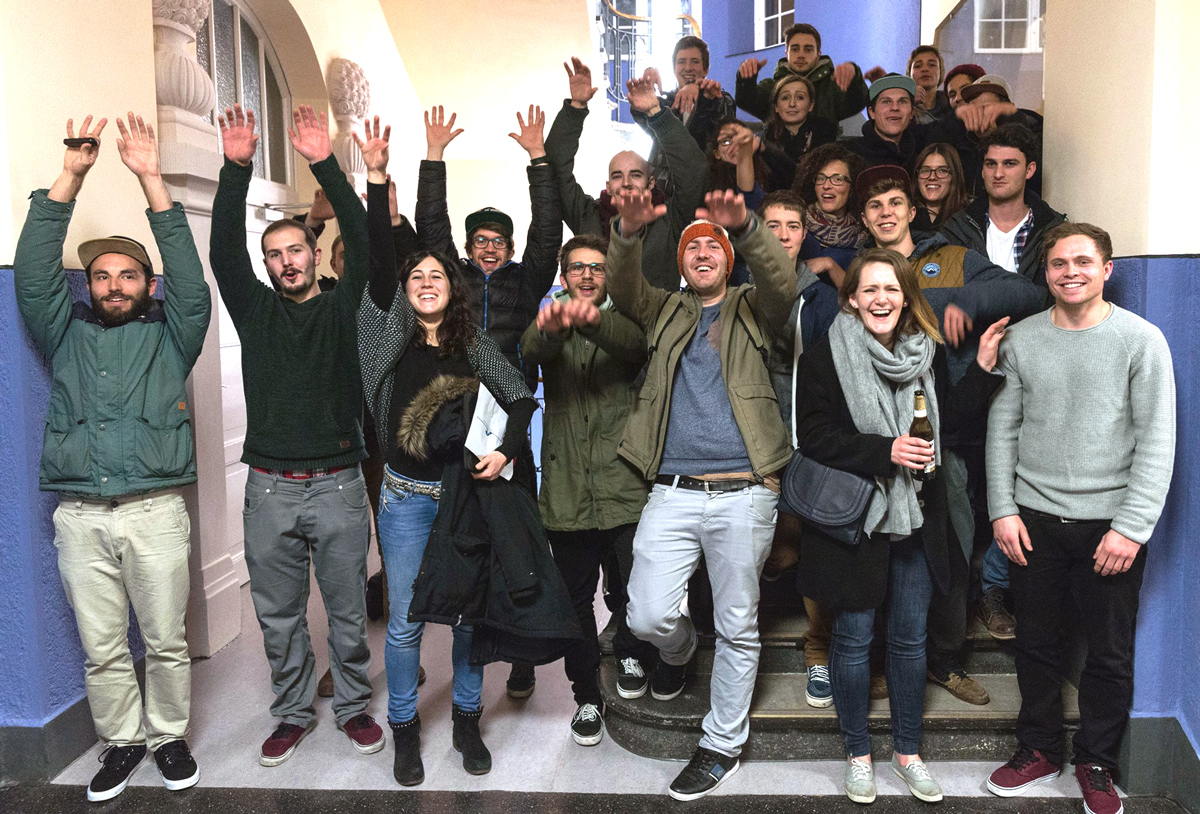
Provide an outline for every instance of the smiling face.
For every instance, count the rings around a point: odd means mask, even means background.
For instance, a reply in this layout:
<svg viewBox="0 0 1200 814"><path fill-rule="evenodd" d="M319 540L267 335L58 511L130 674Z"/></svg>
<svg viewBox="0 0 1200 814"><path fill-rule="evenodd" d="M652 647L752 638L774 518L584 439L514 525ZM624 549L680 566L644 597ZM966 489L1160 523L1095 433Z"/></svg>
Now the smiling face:
<svg viewBox="0 0 1200 814"><path fill-rule="evenodd" d="M911 122L914 114L912 96L903 88L891 88L881 92L876 98L874 104L869 110L869 114L879 135L888 140L898 141Z"/></svg>
<svg viewBox="0 0 1200 814"><path fill-rule="evenodd" d="M937 153L930 153L923 161L917 173L917 183L919 194L923 201L928 204L938 204L949 193L951 181L949 166L945 158Z"/></svg>
<svg viewBox="0 0 1200 814"><path fill-rule="evenodd" d="M775 104L775 113L778 120L787 126L797 126L803 124L811 112L814 103L804 83L799 81L789 83L779 91Z"/></svg>
<svg viewBox="0 0 1200 814"><path fill-rule="evenodd" d="M830 162L820 169L815 179L815 190L817 205L823 213L833 216L840 216L844 214L847 207L851 190L850 170L846 162L839 160Z"/></svg>
<svg viewBox="0 0 1200 814"><path fill-rule="evenodd" d="M770 205L763 210L763 217L765 224L780 240L792 261L796 260L805 237L805 230L801 213L795 210L781 205Z"/></svg>
<svg viewBox="0 0 1200 814"><path fill-rule="evenodd" d="M148 311L153 304L152 297L156 287L156 280L148 277L140 263L127 255L116 253L108 253L97 256L92 262L87 273L87 281L94 314L101 323L110 329L132 321Z"/></svg>
<svg viewBox="0 0 1200 814"><path fill-rule="evenodd" d="M710 305L721 300L725 293L729 261L720 243L712 237L703 236L690 241L684 248L682 274L689 287L699 294L704 305Z"/></svg>
<svg viewBox="0 0 1200 814"><path fill-rule="evenodd" d="M571 299L590 301L600 304L606 299L606 274L604 270L607 255L594 249L580 248L571 251L567 259L566 270L563 276L565 287Z"/></svg>
<svg viewBox="0 0 1200 814"><path fill-rule="evenodd" d="M857 288L848 298L849 303L872 336L883 345L891 347L902 311L906 304L901 285L891 264L882 262L869 262L862 267Z"/></svg>
<svg viewBox="0 0 1200 814"><path fill-rule="evenodd" d="M427 326L434 327L440 324L450 303L450 283L445 268L435 257L427 256L418 263L409 274L404 285L407 297L419 320Z"/></svg>
<svg viewBox="0 0 1200 814"><path fill-rule="evenodd" d="M283 296L296 301L303 301L319 293L316 278L316 268L320 261L321 249L312 250L307 243L305 232L299 228L279 228L263 237L264 263L270 276L275 280Z"/></svg>
<svg viewBox="0 0 1200 814"><path fill-rule="evenodd" d="M1111 261L1105 262L1094 241L1085 235L1073 235L1060 239L1048 248L1046 262L1046 282L1057 306L1069 311L1082 312L1093 306L1103 302L1103 286L1112 274L1113 266Z"/></svg>
<svg viewBox="0 0 1200 814"><path fill-rule="evenodd" d="M990 200L996 204L1023 198L1027 179L1032 177L1036 170L1036 162L1027 162L1023 152L1017 148L991 145L984 157L982 174L986 191Z"/></svg>
<svg viewBox="0 0 1200 814"><path fill-rule="evenodd" d="M681 48L675 55L673 67L676 79L679 87L694 83L707 76L707 71L704 66L703 56L699 48Z"/></svg>
<svg viewBox="0 0 1200 814"><path fill-rule="evenodd" d="M972 82L971 76L964 74L958 74L951 79L947 85L947 95L952 107L956 109L967 101L961 98L961 90Z"/></svg>
<svg viewBox="0 0 1200 814"><path fill-rule="evenodd" d="M499 232L485 228L478 228L472 234L468 243L468 249L470 260L487 275L489 275L509 262L514 255L514 248L512 240Z"/></svg>
<svg viewBox="0 0 1200 814"><path fill-rule="evenodd" d="M864 206L863 219L865 225L879 247L886 248L894 248L904 243L910 236L909 225L917 213L903 189L896 188L871 197Z"/></svg>
<svg viewBox="0 0 1200 814"><path fill-rule="evenodd" d="M653 178L650 174L647 162L637 153L630 151L622 151L612 158L609 165L609 174L606 188L611 198L620 193L628 194L635 191L640 192L653 187Z"/></svg>
<svg viewBox="0 0 1200 814"><path fill-rule="evenodd" d="M804 74L815 67L821 56L820 49L817 45L815 38L810 34L804 33L797 33L790 38L787 45L787 59L790 66L797 72Z"/></svg>

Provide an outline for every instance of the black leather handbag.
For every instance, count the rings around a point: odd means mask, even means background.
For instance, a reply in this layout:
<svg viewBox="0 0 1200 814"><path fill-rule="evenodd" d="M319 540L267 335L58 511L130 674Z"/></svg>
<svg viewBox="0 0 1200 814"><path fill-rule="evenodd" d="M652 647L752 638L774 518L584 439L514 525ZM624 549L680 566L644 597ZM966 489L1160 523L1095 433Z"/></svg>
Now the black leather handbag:
<svg viewBox="0 0 1200 814"><path fill-rule="evenodd" d="M779 510L802 518L806 524L813 526L834 539L849 545L857 545L862 539L866 512L875 484L873 479L827 466L804 456L800 451L795 450L782 476Z"/></svg>

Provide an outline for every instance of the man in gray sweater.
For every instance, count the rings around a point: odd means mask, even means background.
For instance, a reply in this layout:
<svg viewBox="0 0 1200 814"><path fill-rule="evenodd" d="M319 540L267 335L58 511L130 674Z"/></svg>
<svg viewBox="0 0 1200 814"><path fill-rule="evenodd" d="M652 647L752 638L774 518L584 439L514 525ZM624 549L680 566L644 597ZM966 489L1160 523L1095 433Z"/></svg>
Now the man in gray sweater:
<svg viewBox="0 0 1200 814"><path fill-rule="evenodd" d="M1110 235L1090 224L1064 223L1046 233L1046 279L1055 304L1051 309L1015 325L1001 350L999 370L1006 376L989 413L986 453L989 506L995 539L1011 562L1011 584L1018 618L1016 667L1022 703L1017 729L1019 747L1010 761L992 774L986 785L997 796L1014 796L1058 775L1064 752L1061 690L1067 662L1061 631L1068 602L1085 625L1088 650L1078 689L1081 724L1074 738L1075 772L1088 810L1094 814L1119 814L1123 808L1111 782L1119 744L1127 724L1133 689L1133 651L1138 599L1146 558L1144 548L1161 514L1171 479L1175 441L1175 392L1170 352L1162 333L1153 325L1104 299L1104 283L1113 271Z"/></svg>

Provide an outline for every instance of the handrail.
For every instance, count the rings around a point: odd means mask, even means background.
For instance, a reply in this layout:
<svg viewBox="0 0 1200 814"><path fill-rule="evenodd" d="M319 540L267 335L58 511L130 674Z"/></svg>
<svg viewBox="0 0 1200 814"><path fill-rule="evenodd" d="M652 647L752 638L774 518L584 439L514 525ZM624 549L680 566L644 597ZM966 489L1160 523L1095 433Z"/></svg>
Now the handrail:
<svg viewBox="0 0 1200 814"><path fill-rule="evenodd" d="M633 21L640 22L652 22L652 18L648 17L627 14L619 11L612 5L611 0L604 0L610 11L616 16ZM695 36L702 37L700 25L691 15L685 14L679 14L674 19L681 19L687 21L695 32Z"/></svg>

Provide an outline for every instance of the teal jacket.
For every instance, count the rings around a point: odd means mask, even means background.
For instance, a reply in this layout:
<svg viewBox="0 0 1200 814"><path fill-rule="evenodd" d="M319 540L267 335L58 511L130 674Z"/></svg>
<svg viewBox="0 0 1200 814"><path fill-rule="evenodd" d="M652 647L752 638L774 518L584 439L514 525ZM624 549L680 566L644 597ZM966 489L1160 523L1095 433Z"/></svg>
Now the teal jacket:
<svg viewBox="0 0 1200 814"><path fill-rule="evenodd" d="M196 480L192 419L185 381L201 350L211 314L211 297L187 220L180 203L161 213L146 212L164 265L165 299L140 318L117 328L106 328L94 317L90 303L72 303L62 261L62 250L74 204L51 201L44 190L33 192L30 209L17 246L13 268L18 306L30 336L50 362L52 381L39 476L40 489L97 497L129 495L189 484Z"/></svg>

